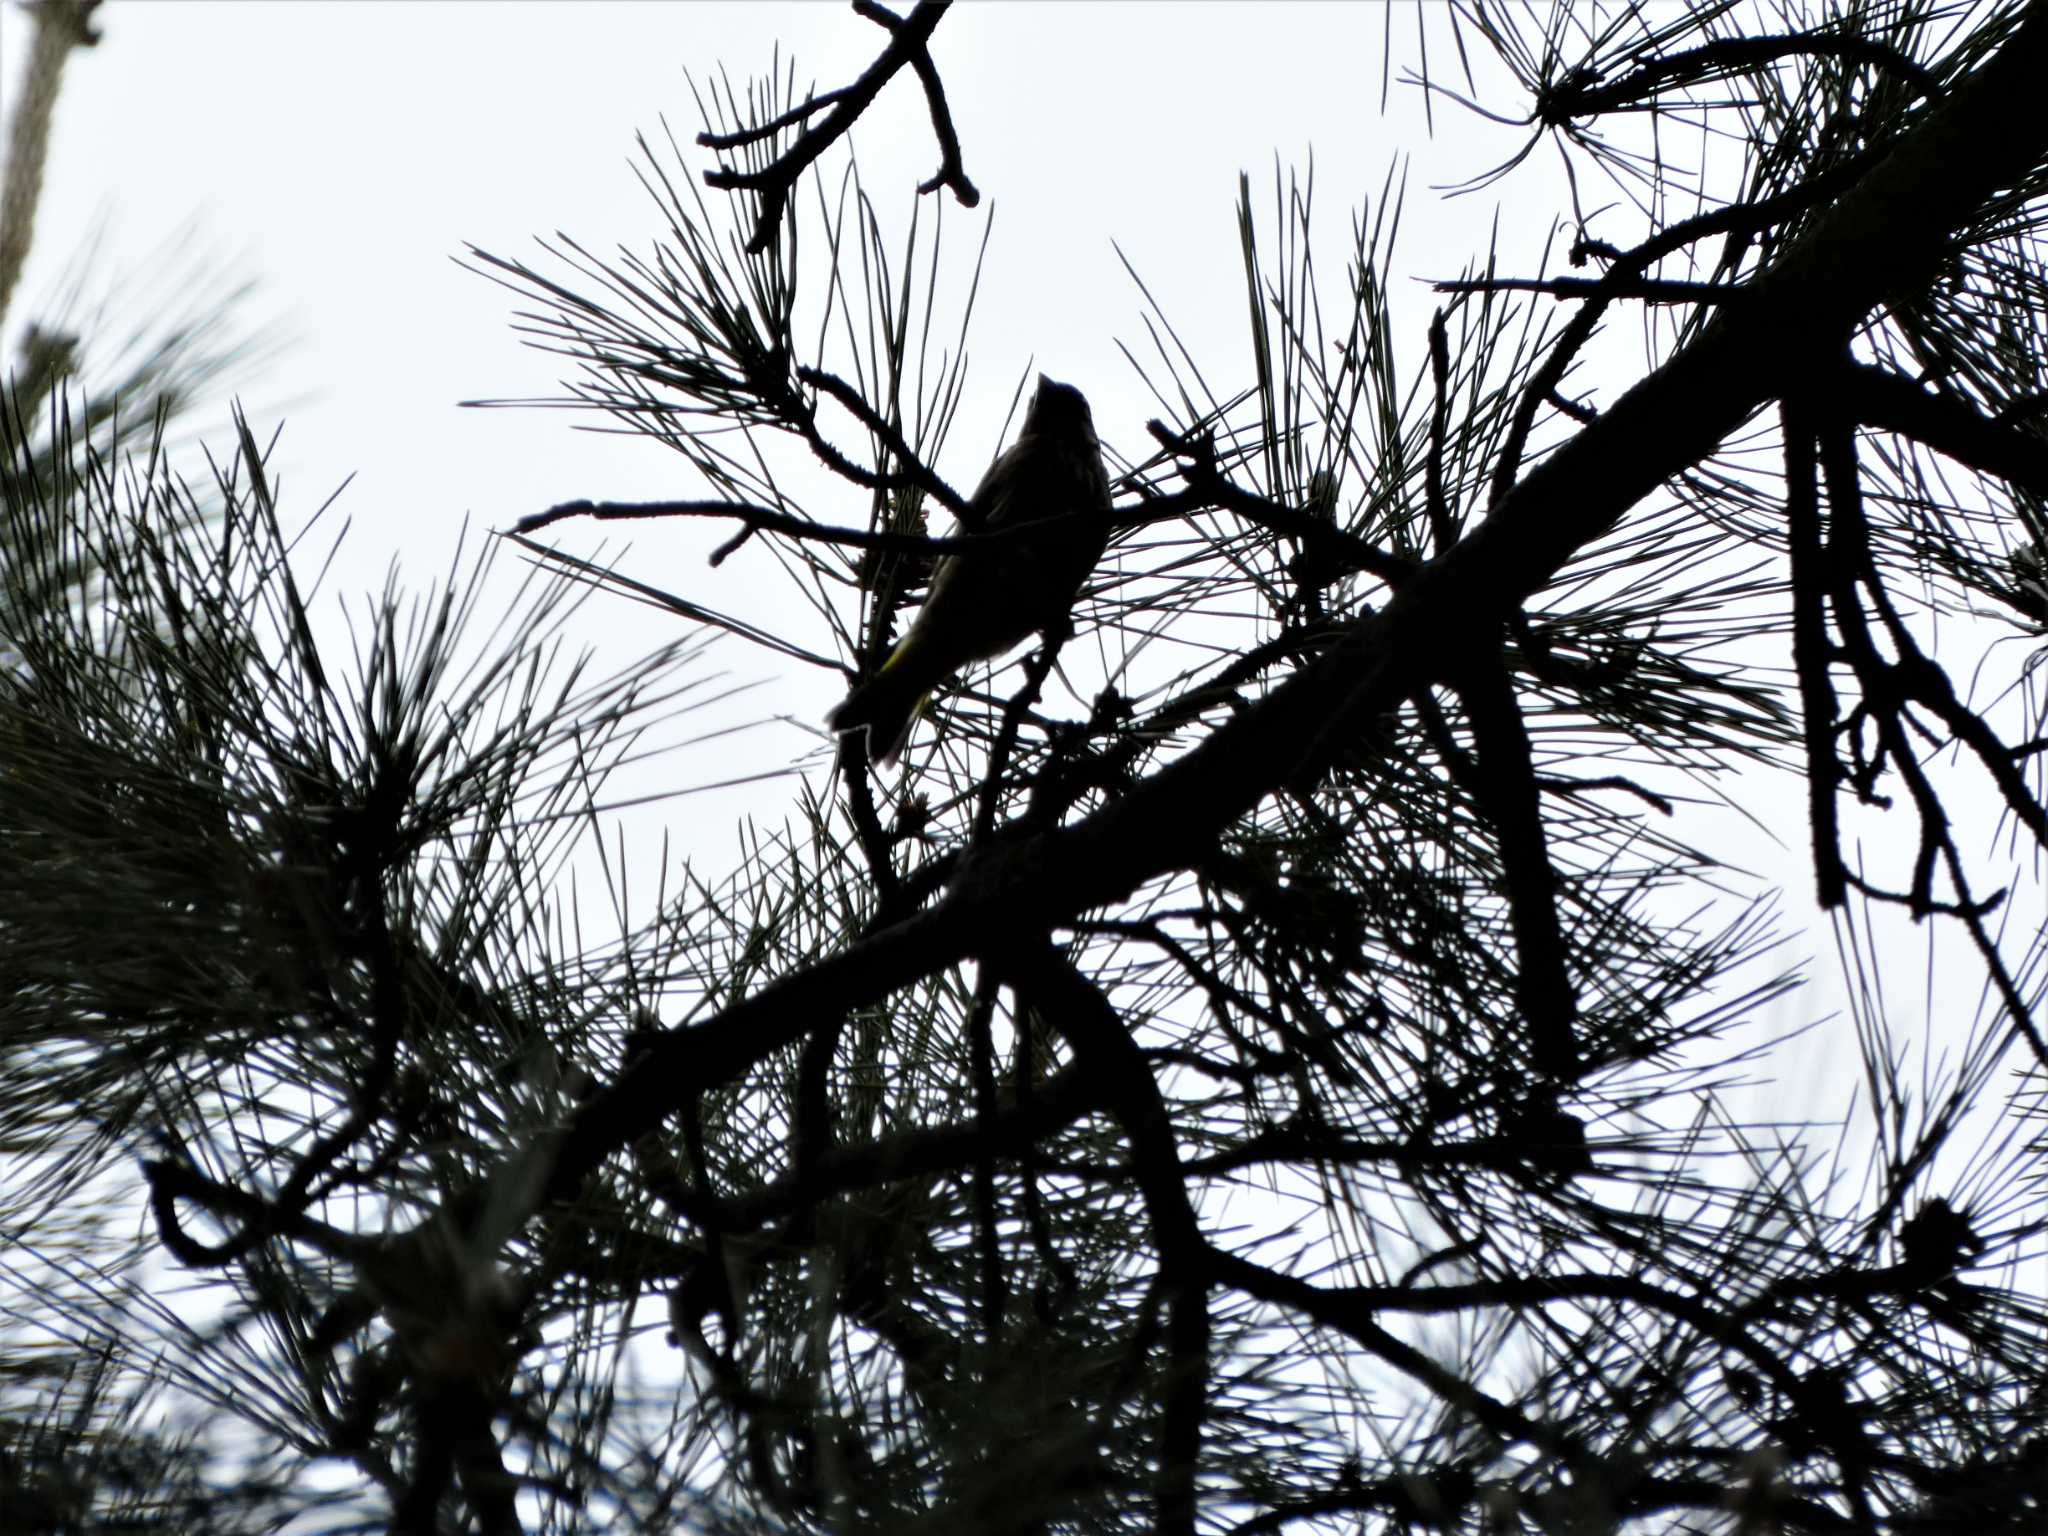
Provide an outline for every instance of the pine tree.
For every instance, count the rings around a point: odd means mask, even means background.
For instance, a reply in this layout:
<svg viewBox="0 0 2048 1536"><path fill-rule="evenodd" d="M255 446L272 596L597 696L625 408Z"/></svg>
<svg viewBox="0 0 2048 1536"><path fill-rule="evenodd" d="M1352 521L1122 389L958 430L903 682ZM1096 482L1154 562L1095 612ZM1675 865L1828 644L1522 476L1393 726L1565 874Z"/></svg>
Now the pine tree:
<svg viewBox="0 0 2048 1536"><path fill-rule="evenodd" d="M2042 724L2036 663L2048 628L2048 274L2039 227L2048 191L2048 11L2018 3L1427 11L1425 89L1455 105L1442 60L1491 54L1521 82L1529 140L1575 165L1569 276L1475 261L1419 335L1395 320L1397 197L1362 219L1340 302L1318 291L1305 188L1238 210L1252 344L1242 387L1213 396L1161 312L1146 453L1109 421L1116 531L1064 628L941 685L897 776L822 738L781 827L752 830L730 871L679 870L653 913L598 938L562 878L640 733L686 709L704 635L864 676L889 653L939 557L1002 558L948 478L968 310L936 278L979 272L932 231L979 197L928 45L947 8L860 4L888 38L858 82L799 99L789 74L703 98L713 167L643 145L667 234L650 257L471 258L525 299L528 337L575 364L573 400L676 448L704 483L692 501L572 504L529 519L520 539L546 566L477 663L471 568L416 605L388 590L347 669L319 651L253 429L221 460L218 531L197 541L176 479L72 464L52 491L8 438L7 516L59 517L104 579L98 597L0 638L0 1044L7 1151L39 1234L142 1185L143 1241L101 1227L7 1264L18 1302L94 1353L217 1415L205 1485L0 1445L0 1486L63 1492L70 1529L137 1510L189 1530L357 1520L398 1530L2035 1531L2048 1519L2048 1332L2040 1297ZM1761 1121L1743 1081L1787 1076L1804 991L1770 895L1688 831L1688 805L1778 777L1804 781L1812 891L1840 937L1865 1081L1852 1123ZM531 536L565 518L704 517L737 525L716 560L776 563L803 598L773 630L549 551ZM892 246L843 141L879 93L919 88L941 158L907 242ZM669 651L608 679L563 660L576 595L663 601L691 625ZM1923 1023L1885 961L1898 919L1958 935ZM1567 396L1576 362L1638 320L1649 351L1629 388ZM869 500L852 528L792 490L791 447ZM1691 180L1654 146L1682 125L1741 158ZM214 1285L210 1325L157 1294L167 1261Z"/></svg>

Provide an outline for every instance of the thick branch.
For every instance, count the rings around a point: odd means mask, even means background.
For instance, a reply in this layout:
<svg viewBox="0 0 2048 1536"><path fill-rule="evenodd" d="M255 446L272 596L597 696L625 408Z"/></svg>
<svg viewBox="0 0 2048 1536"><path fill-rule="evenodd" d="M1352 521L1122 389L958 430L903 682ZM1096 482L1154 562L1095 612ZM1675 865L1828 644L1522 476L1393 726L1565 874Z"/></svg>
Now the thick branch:
<svg viewBox="0 0 2048 1536"><path fill-rule="evenodd" d="M1839 707L1829 670L1834 658L1825 619L1828 590L1820 528L1817 469L1812 426L1806 411L1789 402L1783 414L1786 467L1793 657L1801 695L1812 854L1818 903L1823 911L1839 907L1845 899L1845 878L1840 853L1837 795L1841 772L1835 746Z"/></svg>
<svg viewBox="0 0 2048 1536"><path fill-rule="evenodd" d="M1164 1099L1129 1029L1099 988L1046 942L1033 945L996 945L990 958L1014 987L1073 1047L1078 1065L1100 1083L1104 1100L1129 1140L1138 1188L1145 1202L1169 1305L1168 1340L1170 1359L1161 1432L1155 1529L1165 1536L1192 1536L1196 1526L1196 1475L1207 1392L1210 1327L1205 1244L1187 1188Z"/></svg>
<svg viewBox="0 0 2048 1536"><path fill-rule="evenodd" d="M1438 280L1433 286L1436 292L1451 294L1526 292L1561 298L1635 299L1655 303L1724 303L1739 300L1743 290L1739 286L1723 283L1647 278L1617 271L1616 278L1495 278Z"/></svg>
<svg viewBox="0 0 2048 1536"><path fill-rule="evenodd" d="M1864 180L1880 157L1872 150L1771 198L1714 209L1670 225L1630 251L1610 253L1614 263L1565 327L1524 390L1497 461L1490 488L1492 502L1499 503L1514 484L1538 408L1545 402L1559 402L1558 389L1581 348L1590 340L1609 305L1661 258L1716 234L1745 234L1763 230L1841 197ZM1753 285L1738 288L1730 284L1728 296L1750 292ZM1565 413L1583 422L1591 418L1569 408Z"/></svg>
<svg viewBox="0 0 2048 1536"><path fill-rule="evenodd" d="M1579 1011L1566 966L1566 943L1557 912L1557 878L1549 856L1541 812L1541 794L1526 728L1507 671L1494 652L1454 684L1465 706L1478 754L1468 786L1493 829L1499 847L1511 927L1516 946L1515 998L1530 1030L1535 1063L1552 1078L1568 1082L1577 1072L1578 1053L1572 1027Z"/></svg>
<svg viewBox="0 0 2048 1536"><path fill-rule="evenodd" d="M1228 825L1313 763L1328 760L1371 726L1379 713L1424 686L1551 578L1580 548L1604 535L1637 501L1702 458L1775 392L1793 362L1834 353L1873 305L1925 282L1952 230L1967 226L1986 197L2022 181L2048 148L2048 114L2039 113L2035 82L2048 73L2048 10L2035 10L2016 28L2005 46L1751 285L1756 299L1718 316L1701 335L1535 468L1452 550L1418 569L1384 609L1348 629L1324 655L1123 797L1070 826L980 850L961 862L947 895L933 907L767 987L703 1023L666 1035L638 1068L584 1106L566 1136L556 1189L567 1195L597 1163L671 1114L687 1086L728 1081L820 1023L973 953L995 933L1038 932L1125 897L1145 881L1183 865Z"/></svg>
<svg viewBox="0 0 2048 1536"><path fill-rule="evenodd" d="M1779 36L1723 39L1651 60L1607 85L1576 72L1540 94L1536 120L1559 128L1576 118L1632 108L1671 85L1685 86L1765 69L1786 58L1838 58L1893 74L1906 83L1915 95L1932 95L1939 88L1932 74L1907 56L1878 40L1840 32L1815 31Z"/></svg>
<svg viewBox="0 0 2048 1536"><path fill-rule="evenodd" d="M2048 439L1985 415L1955 395L1933 393L1891 370L1875 366L1850 364L1827 381L1842 412L1857 423L1906 436L1974 470L1995 475L2034 495L2048 497Z"/></svg>

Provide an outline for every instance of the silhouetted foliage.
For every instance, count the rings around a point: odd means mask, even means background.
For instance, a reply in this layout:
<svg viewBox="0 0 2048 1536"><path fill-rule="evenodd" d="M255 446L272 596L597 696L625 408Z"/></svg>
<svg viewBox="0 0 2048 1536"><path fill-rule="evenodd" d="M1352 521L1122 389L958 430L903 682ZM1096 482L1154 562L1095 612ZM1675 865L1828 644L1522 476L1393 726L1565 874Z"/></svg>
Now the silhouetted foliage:
<svg viewBox="0 0 2048 1536"><path fill-rule="evenodd" d="M715 168L643 144L663 237L610 260L558 240L542 265L471 253L522 300L522 331L572 363L571 401L676 448L703 482L695 500L556 507L519 532L546 576L481 640L470 569L432 601L373 604L347 667L320 652L251 429L221 461L217 534L184 538L190 492L156 469L30 472L11 417L5 511L105 575L96 597L0 641L0 1063L14 1315L55 1328L74 1363L45 1397L120 1430L90 1359L214 1415L204 1482L0 1444L6 1505L50 1526L111 1528L125 1498L178 1528L608 1529L2030 1532L2048 1522L2048 1320L2042 1313L2042 657L2048 480L2047 11L2017 3L1424 9L1421 89L1520 122L1574 167L1568 274L1475 261L1419 335L1395 323L1393 182L1361 218L1339 300L1318 290L1305 188L1239 207L1253 362L1222 394L1155 308L1148 436L1107 419L1116 531L1069 617L1033 648L942 683L895 776L821 737L780 827L751 827L723 877L678 868L645 914L610 861L616 929L599 937L565 887L570 858L606 857L604 776L707 690L707 636L864 678L886 657L940 555L999 560L1016 536L975 527L946 458L979 268L935 233L978 197L929 45L946 7L858 4L889 35L858 82L799 100L790 74L702 99ZM1863 1079L1852 1114L1810 1085L1774 1120L1755 1109L1810 1010L1769 889L1691 835L1697 803L1804 782L1814 891L1841 940ZM731 520L719 559L779 568L793 597L773 631L534 542L563 517ZM887 236L841 141L869 102L917 80L941 160L903 245ZM557 654L577 585L663 603L691 623L670 651L601 681ZM1894 1000L1897 917L1957 934L1917 1013ZM1611 395L1573 373L1609 322L1639 313L1649 356ZM807 506L795 461L867 496L863 528ZM149 1221L134 1243L88 1212L116 1208L141 1157ZM1682 125L1729 158L1685 173L1658 146ZM179 1271L213 1281L206 1312L162 1295ZM1506 66L1524 97L1496 100L1483 59Z"/></svg>

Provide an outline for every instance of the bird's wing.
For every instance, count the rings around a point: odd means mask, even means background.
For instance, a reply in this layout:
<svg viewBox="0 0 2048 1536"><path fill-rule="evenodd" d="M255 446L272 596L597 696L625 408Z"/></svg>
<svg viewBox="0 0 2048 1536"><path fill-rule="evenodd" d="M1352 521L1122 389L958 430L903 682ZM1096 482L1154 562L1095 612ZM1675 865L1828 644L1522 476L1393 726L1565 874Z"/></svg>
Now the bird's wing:
<svg viewBox="0 0 2048 1536"><path fill-rule="evenodd" d="M963 532L979 532L1028 518L1032 492L1027 483L1034 479L1029 466L1037 441L1033 435L1022 436L992 462L971 498Z"/></svg>

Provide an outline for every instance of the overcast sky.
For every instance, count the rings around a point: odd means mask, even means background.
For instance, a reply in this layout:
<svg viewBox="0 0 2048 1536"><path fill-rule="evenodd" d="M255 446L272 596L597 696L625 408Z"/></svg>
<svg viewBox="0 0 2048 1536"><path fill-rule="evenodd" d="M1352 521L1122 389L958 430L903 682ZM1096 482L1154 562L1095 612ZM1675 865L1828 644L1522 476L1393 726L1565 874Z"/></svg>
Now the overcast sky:
<svg viewBox="0 0 2048 1536"><path fill-rule="evenodd" d="M285 426L276 460L288 513L309 514L352 475L336 509L352 527L328 586L335 595L378 587L392 558L422 588L444 571L462 527L504 528L521 515L569 498L643 499L694 493L673 454L654 445L576 432L563 412L460 409L462 399L557 394L559 361L517 344L511 295L454 264L467 241L504 256L539 258L534 238L561 230L595 251L648 247L662 224L632 171L635 133L672 125L698 173L713 161L688 141L701 126L685 75L747 82L780 58L822 89L850 82L879 52L883 34L844 5L116 3L99 12L100 46L72 54L58 111L36 244L9 329L58 286L89 230L107 221L100 267L110 278L158 271L175 242L202 270L258 280L249 316L274 320L289 348L239 387L259 430ZM1028 361L1085 389L1105 439L1141 452L1152 403L1117 347L1145 348L1140 295L1112 249L1120 244L1220 389L1250 378L1234 206L1240 169L1266 208L1276 163L1306 170L1312 150L1324 263L1340 304L1350 219L1398 164L1410 180L1407 270L1416 277L1455 272L1484 248L1501 193L1445 202L1429 184L1463 178L1511 153L1520 136L1439 105L1435 140L1424 133L1419 91L1394 82L1382 114L1381 7L1260 5L965 5L942 23L934 45L982 207L945 209L949 242L966 258L988 217L996 221L971 334L971 389L941 472L968 489L995 450L1011 392ZM938 159L923 103L906 74L856 132L865 182L887 217L900 222ZM764 564L741 558L710 572L700 558L725 532L634 525L627 567L645 580L741 610ZM837 678L728 648L728 664L759 683L744 711L814 722L841 689ZM589 640L615 665L669 637L672 623L612 601L585 612ZM774 726L728 745L715 765L684 765L702 781L789 762L813 744L800 730ZM1503 245L1534 259L1550 230L1556 197L1539 170L1507 190L1522 200ZM0 12L1 77L12 101L29 23L13 5ZM224 400L187 423L215 445L226 440ZM1414 8L1394 10L1399 65L1413 62ZM559 530L565 545L623 542L616 527ZM1415 358L1434 298L1413 281ZM864 518L865 496L854 492L838 522Z"/></svg>
<svg viewBox="0 0 2048 1536"><path fill-rule="evenodd" d="M102 266L110 277L147 271L180 232L201 261L261 285L250 314L281 325L290 346L241 388L261 435L281 420L285 513L304 517L351 475L337 510L353 527L327 589L336 595L378 587L393 559L418 588L440 580L464 525L489 530L567 498L642 499L694 494L673 454L654 445L577 433L562 412L460 409L461 399L554 394L561 368L511 334L512 296L454 264L468 241L505 256L537 258L533 237L563 231L596 251L649 247L662 225L631 169L636 131L657 135L664 115L685 145L700 126L684 74L747 81L780 56L822 89L850 82L879 52L882 33L841 4L148 3L103 6L99 47L73 55L58 110L37 239L9 332L56 288L90 228L108 221ZM1530 272L1566 210L1553 159L1540 154L1505 182L1457 199L1439 191L1512 155L1524 136L1438 100L1431 135L1412 84L1417 7L1261 4L964 4L941 24L933 47L983 206L944 214L964 255L991 213L996 222L970 342L973 387L941 471L970 488L996 446L1009 395L1028 360L1086 390L1105 439L1140 452L1152 404L1116 345L1143 346L1142 301L1111 245L1121 244L1219 389L1251 377L1233 202L1241 169L1269 199L1274 165L1314 166L1323 272L1341 290L1351 216L1400 167L1409 191L1396 296L1413 305L1409 360L1420 359L1431 278L1481 259L1497 226L1503 270ZM816 745L805 731L841 692L837 678L730 646L724 662L758 687L733 716L772 723L661 770L700 784L785 766ZM866 184L892 219L938 160L920 96L903 76L856 134ZM724 534L640 526L625 568L646 581L743 610L759 567L743 557L711 572L701 555ZM702 794L662 817L684 847L716 856L743 811L781 819L788 784ZM671 637L675 623L603 596L586 608L578 636L615 667ZM12 107L29 22L12 5L0 12L0 76ZM218 446L228 441L222 401L187 426ZM1798 786L1776 787L1798 871ZM1392 14L1395 65L1384 111L1382 35ZM346 638L331 603L316 615L336 645ZM1437 27L1431 66L1447 67L1449 32ZM836 521L860 522L866 498L854 493ZM567 529L561 542L588 549L596 531ZM1803 878L1794 873L1790 910L1806 912ZM1497 93L1489 103L1519 114L1527 102Z"/></svg>
<svg viewBox="0 0 2048 1536"><path fill-rule="evenodd" d="M73 54L59 111L38 238L23 296L48 292L97 216L112 218L107 267L130 273L187 227L210 258L261 281L260 312L279 317L295 339L290 351L245 390L252 404L289 403L282 457L296 496L315 500L353 473L345 506L368 569L399 548L411 562L444 554L465 515L497 527L535 506L577 495L677 495L676 465L661 449L578 438L559 415L458 410L459 399L548 393L560 368L515 344L508 295L452 263L467 241L504 255L535 256L532 237L562 230L596 250L647 245L661 225L631 170L635 131L658 133L664 115L685 142L700 126L685 78L727 70L737 82L768 70L775 47L823 88L850 81L877 53L882 33L840 5L150 3L103 6L99 48ZM1261 6L967 6L942 24L935 45L983 208L947 211L956 236L993 212L997 223L972 342L980 433L963 426L958 451L984 455L1027 356L1088 391L1108 437L1137 440L1148 409L1115 342L1141 340L1138 296L1110 246L1119 241L1214 367L1246 356L1232 204L1240 167L1267 189L1274 157L1303 165L1313 145L1331 250L1342 254L1348 214L1402 152L1451 173L1477 166L1380 117L1377 8ZM897 86L857 132L867 183L887 212L902 214L937 158L917 91ZM12 5L0 17L10 100L28 22ZM1470 245L1445 245L1441 262L1461 265ZM1491 203L1469 205L1482 233ZM944 466L971 485L975 465Z"/></svg>

